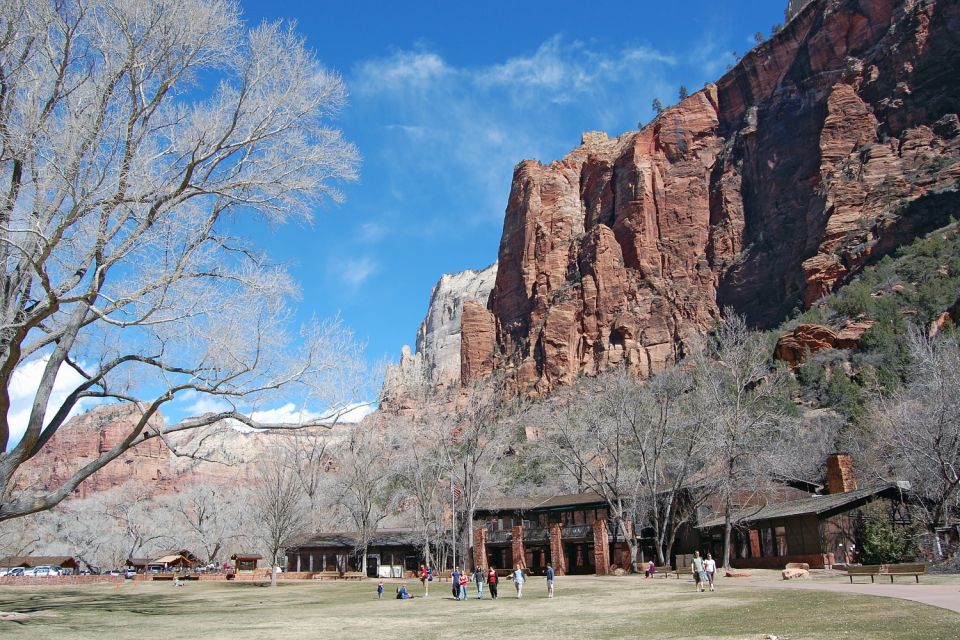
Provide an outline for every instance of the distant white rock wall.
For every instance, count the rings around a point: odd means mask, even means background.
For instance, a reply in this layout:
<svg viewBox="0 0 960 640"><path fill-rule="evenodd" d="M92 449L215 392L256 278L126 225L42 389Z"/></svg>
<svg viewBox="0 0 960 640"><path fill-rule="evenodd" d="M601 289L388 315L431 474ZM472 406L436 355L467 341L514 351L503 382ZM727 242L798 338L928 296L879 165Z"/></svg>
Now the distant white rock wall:
<svg viewBox="0 0 960 640"><path fill-rule="evenodd" d="M416 353L422 357L427 379L437 386L449 386L460 382L461 317L464 301L473 300L486 305L495 282L497 271L497 262L480 271L467 270L453 275L443 275L437 285L433 288L427 313L418 330L416 344Z"/></svg>
<svg viewBox="0 0 960 640"><path fill-rule="evenodd" d="M402 410L411 408L422 384L433 388L460 385L461 359L461 316L464 303L469 300L477 301L486 306L495 281L497 270L497 262L485 269L478 271L470 270L450 275L443 275L437 284L433 287L427 313L417 332L416 352L412 353L408 345L403 346L400 361L394 365L388 365L380 404Z"/></svg>

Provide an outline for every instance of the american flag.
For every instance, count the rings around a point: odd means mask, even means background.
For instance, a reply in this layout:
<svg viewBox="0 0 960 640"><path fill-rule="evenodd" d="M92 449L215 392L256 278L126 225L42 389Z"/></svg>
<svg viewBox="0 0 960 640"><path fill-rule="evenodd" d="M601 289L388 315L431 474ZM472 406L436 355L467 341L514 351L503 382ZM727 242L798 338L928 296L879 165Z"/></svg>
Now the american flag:
<svg viewBox="0 0 960 640"><path fill-rule="evenodd" d="M451 481L451 487L452 495L456 498L462 498L463 494L462 488L455 482Z"/></svg>

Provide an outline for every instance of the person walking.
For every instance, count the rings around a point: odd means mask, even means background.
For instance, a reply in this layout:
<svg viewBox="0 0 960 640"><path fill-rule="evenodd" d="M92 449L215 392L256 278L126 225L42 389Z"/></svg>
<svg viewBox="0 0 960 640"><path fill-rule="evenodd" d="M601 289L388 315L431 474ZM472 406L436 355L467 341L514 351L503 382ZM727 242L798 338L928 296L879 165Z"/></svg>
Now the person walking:
<svg viewBox="0 0 960 640"><path fill-rule="evenodd" d="M383 598L382 597L384 589L384 584L382 578L378 583L377 590L377 594L378 600Z"/></svg>
<svg viewBox="0 0 960 640"><path fill-rule="evenodd" d="M477 591L477 599L482 599L483 589L483 584L485 580L485 574L482 567L479 566L475 568L473 576Z"/></svg>
<svg viewBox="0 0 960 640"><path fill-rule="evenodd" d="M547 593L547 598L554 598L554 591L555 571L551 563L548 562L546 571Z"/></svg>
<svg viewBox="0 0 960 640"><path fill-rule="evenodd" d="M704 569L704 562L700 555L699 551L694 551L694 557L691 564L691 568L698 592L704 592L703 582L706 580Z"/></svg>
<svg viewBox="0 0 960 640"><path fill-rule="evenodd" d="M707 558L704 562L704 569L709 585L709 591L715 591L714 584L716 569L716 561L713 559L712 554L708 553Z"/></svg>
<svg viewBox="0 0 960 640"><path fill-rule="evenodd" d="M498 599L498 576L494 568L490 568L488 576L488 582L491 599Z"/></svg>
<svg viewBox="0 0 960 640"><path fill-rule="evenodd" d="M426 565L421 565L419 573L419 577L424 591L424 597L428 597L429 593L429 588L428 581L429 573Z"/></svg>
<svg viewBox="0 0 960 640"><path fill-rule="evenodd" d="M517 599L522 598L522 590L525 579L521 566L518 564L515 571L513 573L513 581L516 589Z"/></svg>
<svg viewBox="0 0 960 640"><path fill-rule="evenodd" d="M460 574L459 581L459 595L458 599L463 601L467 601L467 587L469 580L465 572Z"/></svg>
<svg viewBox="0 0 960 640"><path fill-rule="evenodd" d="M459 593L459 589L461 573L459 567L455 567L451 575L451 586L453 595L456 600L460 600Z"/></svg>

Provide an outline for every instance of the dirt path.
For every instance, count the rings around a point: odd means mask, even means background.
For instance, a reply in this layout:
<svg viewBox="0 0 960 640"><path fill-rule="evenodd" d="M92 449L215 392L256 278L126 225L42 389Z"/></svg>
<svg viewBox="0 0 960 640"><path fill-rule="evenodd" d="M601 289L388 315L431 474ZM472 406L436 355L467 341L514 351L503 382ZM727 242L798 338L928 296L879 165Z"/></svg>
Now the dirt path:
<svg viewBox="0 0 960 640"><path fill-rule="evenodd" d="M893 584L873 583L855 583L827 582L820 580L798 581L785 581L745 579L734 584L746 586L787 589L815 590L842 593L853 593L909 600L953 611L960 612L960 587L955 584L946 584L928 585L902 582Z"/></svg>

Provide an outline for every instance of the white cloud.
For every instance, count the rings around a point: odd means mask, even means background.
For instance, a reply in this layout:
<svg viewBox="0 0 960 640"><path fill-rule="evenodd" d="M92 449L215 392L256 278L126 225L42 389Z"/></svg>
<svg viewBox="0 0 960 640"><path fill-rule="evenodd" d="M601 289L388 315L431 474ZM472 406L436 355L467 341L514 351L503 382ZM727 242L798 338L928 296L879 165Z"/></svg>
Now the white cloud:
<svg viewBox="0 0 960 640"><path fill-rule="evenodd" d="M391 229L387 225L377 222L367 222L360 225L358 232L358 239L367 243L375 243L387 236Z"/></svg>
<svg viewBox="0 0 960 640"><path fill-rule="evenodd" d="M638 121L649 117L649 105L655 95L664 100L677 91L667 80L669 68L676 64L674 57L641 45L610 49L554 36L541 43L533 52L486 65L471 67L453 65L437 53L421 50L403 51L356 65L348 82L354 96L354 115L369 124L379 123L386 130L385 143L377 151L391 169L389 179L382 189L396 201L415 202L427 208L434 203L419 200L425 175L431 180L430 193L438 196L433 200L453 203L452 210L437 211L422 232L441 235L470 224L500 224L515 164L525 157L548 162L565 154L578 144L581 131L599 129L615 135L634 127Z"/></svg>
<svg viewBox="0 0 960 640"><path fill-rule="evenodd" d="M353 287L358 287L379 270L379 264L370 257L365 256L363 257L349 259L335 267L340 277L345 283Z"/></svg>
<svg viewBox="0 0 960 640"><path fill-rule="evenodd" d="M11 433L10 442L11 447L18 443L26 429L38 387L44 371L49 360L49 354L22 364L14 371L8 390L11 402L7 417ZM44 421L53 416L71 392L85 380L75 369L62 364L55 380L53 391L47 404ZM88 409L98 402L91 399L82 399L74 406L69 415L68 419Z"/></svg>
<svg viewBox="0 0 960 640"><path fill-rule="evenodd" d="M359 90L368 90L372 88L379 90L414 89L423 88L454 72L439 55L431 52L415 51L399 51L388 58L365 61L359 65L357 77L370 85L360 85Z"/></svg>
<svg viewBox="0 0 960 640"><path fill-rule="evenodd" d="M222 398L205 394L201 394L194 390L187 390L181 394L178 400L183 411L192 416L198 416L210 413L216 413L231 410L234 406Z"/></svg>
<svg viewBox="0 0 960 640"><path fill-rule="evenodd" d="M353 403L339 409L333 409L325 411L313 411L290 402L275 408L252 412L250 416L253 420L266 424L284 424L299 423L317 420L328 422L339 416L338 423L353 424L359 423L363 418L376 410L376 406L371 403Z"/></svg>

